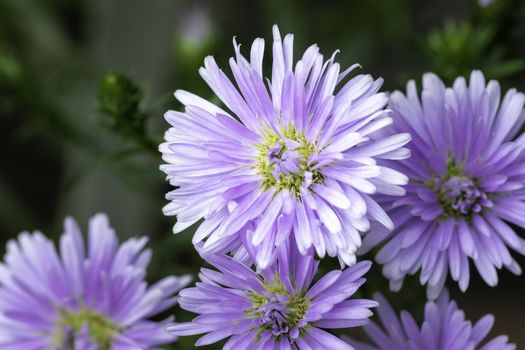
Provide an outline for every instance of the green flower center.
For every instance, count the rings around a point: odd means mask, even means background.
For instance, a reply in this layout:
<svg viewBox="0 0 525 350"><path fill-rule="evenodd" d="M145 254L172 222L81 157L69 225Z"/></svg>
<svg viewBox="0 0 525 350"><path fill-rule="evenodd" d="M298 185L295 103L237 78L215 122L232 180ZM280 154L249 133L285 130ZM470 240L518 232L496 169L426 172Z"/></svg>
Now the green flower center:
<svg viewBox="0 0 525 350"><path fill-rule="evenodd" d="M300 330L307 325L303 320L310 306L310 300L302 293L291 295L279 279L275 278L273 282L265 284L265 290L267 294L263 295L256 293L252 293L250 297L253 306L246 314L251 318L256 319L258 332L258 336L261 337L263 332L269 332L278 339L282 337L286 337L291 341L299 336Z"/></svg>
<svg viewBox="0 0 525 350"><path fill-rule="evenodd" d="M307 140L304 134L296 132L295 128L291 127L284 130L280 136L272 130L267 131L264 136L265 141L258 145L259 153L256 167L258 172L263 178L262 186L264 190L275 188L278 192L284 190L289 190L292 195L299 197L301 192L302 188L307 188L312 184L321 183L325 180L319 169L313 169L316 163L316 149L315 144Z"/></svg>
<svg viewBox="0 0 525 350"><path fill-rule="evenodd" d="M112 343L114 334L122 331L123 329L117 325L107 316L84 307L73 311L72 310L58 309L61 316L57 323L57 330L54 343L56 347L63 347L66 345L72 348L74 347L74 335L78 333L85 325L92 340L98 345L100 350L110 350Z"/></svg>

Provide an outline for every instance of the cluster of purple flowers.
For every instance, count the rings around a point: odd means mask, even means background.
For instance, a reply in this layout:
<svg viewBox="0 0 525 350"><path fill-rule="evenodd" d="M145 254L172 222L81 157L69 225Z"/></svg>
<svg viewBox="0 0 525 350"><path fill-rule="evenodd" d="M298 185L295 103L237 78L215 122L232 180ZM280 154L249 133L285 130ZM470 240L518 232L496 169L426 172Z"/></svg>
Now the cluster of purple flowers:
<svg viewBox="0 0 525 350"><path fill-rule="evenodd" d="M168 111L165 118L171 125L160 148L165 162L161 167L174 189L168 193L164 214L177 216L175 234L195 225L193 244L203 259L215 268L202 268L196 286L178 291L189 282L188 277L168 277L148 287L144 275L152 253L144 248L147 239L131 239L120 245L105 216L97 214L90 223L87 250L76 222L67 218L59 252L41 233L23 233L8 244L5 263L0 264L0 349L155 349L182 336L201 334L196 346L224 341L223 349L286 350L399 350L508 350L516 348L503 335L481 345L495 319L488 315L472 326L443 288L449 274L464 292L470 280L470 261L488 285L498 284L498 269L505 268L516 274L522 273L510 250L525 255L525 240L516 233L512 225L525 228L525 136L519 133L525 121L525 95L511 89L502 97L498 82L486 82L482 73L474 70L468 83L460 77L448 88L435 74L425 74L420 95L413 80L408 83L406 94L396 91L389 96L379 91L383 81L364 74L348 77L358 64L342 70L333 55L326 60L314 44L295 62L293 58L293 35L282 38L276 25L273 29L271 76L263 75L264 39L255 39L247 60L234 40L235 57L229 60L233 81L208 56L199 73L224 105L225 109L187 91L176 91L175 96L184 106L184 112ZM357 256L378 248L376 258L394 291L401 289L406 276L418 273L429 299L421 326L405 311L399 318L383 296L376 294L372 300L352 297L366 281L363 277L372 263L357 260ZM178 303L184 309L199 315L190 322L156 321L147 320ZM372 344L333 335L330 330L363 326ZM342 268L317 276L320 258L337 257ZM382 327L368 320L377 306Z"/></svg>
<svg viewBox="0 0 525 350"><path fill-rule="evenodd" d="M377 348L337 338L322 329L347 328L367 324L375 301L347 299L357 290L369 265L357 262L356 256L382 245L376 258L395 291L401 289L405 276L419 272L421 283L429 286L426 320L419 330L411 317L403 313L403 330L385 298L379 297L381 318L387 333L372 323L365 329L379 349L476 349L492 325L492 317L486 317L472 327L442 289L449 274L466 291L470 277L469 260L473 261L482 278L490 285L497 285L497 269L505 267L516 274L522 273L508 248L525 255L525 243L508 223L525 227L525 136L518 136L524 120L524 95L510 89L501 101L498 82L485 83L482 73L473 71L469 85L459 77L449 89L434 74L425 74L420 98L413 81L408 84L407 93L395 92L389 96L379 91L383 80L364 75L346 78L356 65L342 71L333 54L326 62L314 44L294 63L292 34L283 38L274 26L271 77L263 78L264 39L255 39L247 60L234 40L235 58L230 59L233 82L210 56L199 73L223 103L227 111L187 91L176 91L175 96L184 106L184 112L169 111L165 117L171 125L160 148L166 163L161 168L175 189L167 195L166 215L177 215L176 234L199 222L193 241L203 258L219 270L202 269L197 287L181 291L181 307L200 315L191 322L169 325L168 331L176 335L205 334L196 345L209 344L228 338L223 349L354 349L373 349ZM318 264L315 258L338 257L343 270L329 272L310 288ZM480 349L513 349L501 336Z"/></svg>

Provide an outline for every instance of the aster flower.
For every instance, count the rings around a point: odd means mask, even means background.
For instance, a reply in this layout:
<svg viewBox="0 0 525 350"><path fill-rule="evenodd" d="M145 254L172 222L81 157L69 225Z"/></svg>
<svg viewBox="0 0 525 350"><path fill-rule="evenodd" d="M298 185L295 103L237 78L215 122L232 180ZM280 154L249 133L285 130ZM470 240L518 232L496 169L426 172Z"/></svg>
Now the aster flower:
<svg viewBox="0 0 525 350"><path fill-rule="evenodd" d="M420 271L420 282L428 285L428 296L433 299L439 294L449 273L464 292L469 284L469 260L473 261L478 271L487 284L494 287L498 282L497 269L504 267L516 274L522 273L520 267L510 254L509 248L525 255L525 241L515 233L509 223L525 228L525 135L516 137L525 119L523 108L525 96L513 89L508 91L500 102L500 86L495 80L486 84L482 72L473 71L468 88L464 78L457 78L452 88L446 88L437 76L427 73L423 78L423 90L420 103L414 81L408 82L407 93L395 92L391 95L390 106L395 120L391 132L411 132L413 140L410 144L412 158L389 164L410 177L410 183L406 186L407 194L401 199L391 198L382 204L388 208L387 201L394 202L388 211L396 226L394 231L374 230L364 241L364 246L369 249L385 239L390 240L377 255L377 261L385 265L383 270L393 289L400 289L405 276Z"/></svg>
<svg viewBox="0 0 525 350"><path fill-rule="evenodd" d="M361 262L343 271L335 270L327 274L311 286L319 263L310 256L303 256L295 248L289 253L284 244L279 249L278 257L270 267L259 272L253 270L244 262L223 255L207 254L203 257L219 271L202 268L200 275L201 282L193 288L184 289L180 293L179 305L184 309L200 315L191 322L175 324L167 327L169 333L180 336L206 334L196 342L197 346L206 345L228 338L223 350L243 349L267 350L353 349L350 345L324 330L354 327L366 324L372 313L369 309L378 305L375 301L360 299L349 299L366 280L362 277L370 268L370 262Z"/></svg>
<svg viewBox="0 0 525 350"><path fill-rule="evenodd" d="M276 249L293 234L302 254L314 245L319 256L337 256L348 265L355 263L355 251L362 241L359 233L369 229L369 219L377 220L388 227L392 226L390 219L370 196L375 193L404 194L402 186L407 180L405 176L393 170L377 165L376 158L397 159L408 157L408 151L402 147L411 137L406 133L375 140L374 133L392 122L383 109L387 102L387 95L378 92L383 79L374 80L370 75L359 75L346 82L342 82L355 65L342 72L333 57L325 62L316 45L309 47L300 60L293 66L293 35L288 35L282 40L276 25L273 29L273 57L271 78L266 86L262 71L264 48L264 39L256 39L251 47L250 62L241 55L240 46L234 41L236 56L229 61L236 85L221 71L212 57L207 57L199 73L231 113L189 92L177 91L174 96L186 107L184 112L167 111L166 119L172 126L165 135L166 142L159 146L166 164L161 166L174 190L166 195L171 202L164 209L165 215L178 215L174 231L178 233L204 218L193 239L194 244L205 240L204 250L210 252L233 251L242 244L255 253L258 267L266 268L275 256Z"/></svg>
<svg viewBox="0 0 525 350"><path fill-rule="evenodd" d="M147 319L175 305L177 298L173 295L189 282L189 277L168 277L148 287L144 279L151 252L144 249L147 238L131 239L120 245L105 215L99 214L92 218L89 227L87 252L79 227L73 219L67 218L64 225L65 231L60 240L60 255L56 250L54 244L41 233L21 233L18 239L8 242L5 262L0 264L0 349L7 350L76 349L81 350L158 349L158 345L174 342L175 337L162 331L169 319L162 322L151 321Z"/></svg>
<svg viewBox="0 0 525 350"><path fill-rule="evenodd" d="M492 5L496 0L479 0L479 2L480 6L485 7Z"/></svg>
<svg viewBox="0 0 525 350"><path fill-rule="evenodd" d="M374 322L365 325L364 329L374 345L370 345L350 340L357 350L475 350L513 350L517 347L513 344L508 344L508 336L499 336L485 343L484 338L488 335L494 323L494 316L486 315L473 325L466 319L463 311L458 308L455 302L449 300L448 292L444 291L436 302L428 301L425 307L425 318L420 328L413 317L406 311L402 311L400 319L387 300L380 293L373 296L379 303L378 314L382 327Z"/></svg>

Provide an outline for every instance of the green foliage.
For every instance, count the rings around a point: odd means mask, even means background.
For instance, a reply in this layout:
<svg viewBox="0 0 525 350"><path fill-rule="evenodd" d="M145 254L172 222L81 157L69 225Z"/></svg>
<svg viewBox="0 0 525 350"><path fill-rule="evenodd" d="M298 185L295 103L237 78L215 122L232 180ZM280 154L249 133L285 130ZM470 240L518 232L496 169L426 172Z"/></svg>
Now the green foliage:
<svg viewBox="0 0 525 350"><path fill-rule="evenodd" d="M432 70L446 80L451 82L455 77L468 75L472 69L482 69L485 75L492 78L504 78L523 70L525 66L525 59L506 59L504 49L494 44L496 29L489 25L481 25L475 26L466 21L459 22L450 20L445 22L444 29L431 31L426 37L423 44L425 50L431 61Z"/></svg>
<svg viewBox="0 0 525 350"><path fill-rule="evenodd" d="M0 57L0 81L4 84L15 84L21 80L23 76L22 68L20 64L16 59L16 58L11 55L6 54L1 52Z"/></svg>

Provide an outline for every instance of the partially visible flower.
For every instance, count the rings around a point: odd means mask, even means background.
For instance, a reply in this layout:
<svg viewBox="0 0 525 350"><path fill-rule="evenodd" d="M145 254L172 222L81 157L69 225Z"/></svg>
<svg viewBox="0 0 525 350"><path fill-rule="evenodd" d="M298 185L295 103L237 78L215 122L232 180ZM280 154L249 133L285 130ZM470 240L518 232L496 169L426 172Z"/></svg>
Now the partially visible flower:
<svg viewBox="0 0 525 350"><path fill-rule="evenodd" d="M176 32L178 48L182 53L186 55L185 58L191 58L195 60L199 54L202 54L204 49L208 47L214 36L213 24L209 6L200 2L194 2L188 9L188 10L180 14L178 30ZM199 61L202 56L198 57Z"/></svg>
<svg viewBox="0 0 525 350"><path fill-rule="evenodd" d="M492 350L513 350L517 347L513 344L508 344L508 336L499 336L487 342L483 342L494 324L494 316L486 315L473 325L466 319L463 311L459 309L454 301L449 301L448 292L444 291L436 302L428 301L425 307L425 318L420 328L413 317L406 311L401 311L400 319L387 300L380 293L373 296L379 303L378 314L382 327L374 322L364 326L365 331L373 344L371 345L350 340L357 350Z"/></svg>
<svg viewBox="0 0 525 350"><path fill-rule="evenodd" d="M163 329L170 319L160 322L149 321L149 318L173 306L178 299L174 295L189 282L189 277L168 277L149 287L145 281L146 268L151 258L151 252L143 249L148 239L131 239L120 245L105 215L99 214L92 218L89 227L87 252L78 224L71 217L65 220L65 232L60 239L60 255L56 250L54 244L40 232L20 234L19 239L8 242L5 262L0 264L0 348L4 350L78 349L85 350L103 350L156 349L160 345L173 342L176 338L165 333Z"/></svg>
<svg viewBox="0 0 525 350"><path fill-rule="evenodd" d="M311 287L319 263L310 256L302 256L295 247L290 250L281 245L279 256L272 266L260 272L253 271L249 265L230 257L221 255L204 255L204 258L219 271L202 268L200 275L201 282L190 288L181 291L179 303L183 309L199 314L192 322L175 324L167 327L169 333L180 336L206 334L196 342L197 346L210 344L228 338L223 350L245 349L278 350L304 350L317 349L352 350L351 346L337 337L323 330L356 327L366 324L372 313L369 309L378 305L375 301L362 299L349 299L366 280L361 277L370 269L370 262L361 262L343 271L337 270L328 273Z"/></svg>
<svg viewBox="0 0 525 350"><path fill-rule="evenodd" d="M377 255L377 261L384 265L383 271L395 290L401 288L405 276L420 271L420 282L428 286L428 296L432 299L438 296L449 273L464 292L468 287L470 275L469 260L473 262L484 281L492 287L498 283L497 269L505 267L515 274L521 274L521 269L509 252L509 248L525 255L525 240L517 235L508 222L525 228L525 136L518 133L525 120L524 104L525 96L514 89L509 90L500 102L500 86L495 80L486 84L482 72L475 71L471 74L469 87L464 78L457 78L452 88L446 88L440 79L432 74L424 75L420 102L414 81L408 83L406 96L400 92L392 93L390 103L394 122L391 133L410 132L413 138L409 146L412 152L411 159L386 164L409 176L411 182L406 186L407 194L401 199L390 197L382 203L395 223L395 231L373 230L364 240L363 249L373 247L385 239L390 240Z"/></svg>
<svg viewBox="0 0 525 350"><path fill-rule="evenodd" d="M261 268L267 267L276 256L276 249L293 233L299 249L303 254L313 245L319 256L337 256L347 265L355 264L355 251L361 243L360 232L368 231L371 218L392 229L392 222L370 195L377 193L403 195L407 177L393 170L377 165L376 159L404 159L410 154L402 147L411 137L405 133L379 139L374 138L376 132L392 122L383 109L387 102L387 95L378 92L383 79L374 80L370 75L359 75L346 82L342 82L355 65L342 72L332 56L326 63L317 46L311 46L297 63L293 66L293 35L287 35L283 41L276 25L273 30L273 59L272 74L266 85L262 70L264 49L264 39L256 39L251 47L250 62L241 55L239 45L234 41L236 58L229 59L236 85L221 71L212 57L207 57L200 74L232 114L197 96L185 91L176 91L175 96L186 107L183 113L171 111L166 113L166 119L172 126L165 135L166 142L159 146L166 164L161 166L174 190L166 195L171 202L164 209L165 215L178 215L174 231L178 233L204 218L193 239L195 244L205 240L204 250L210 252L234 251L242 244L256 256L256 263Z"/></svg>
<svg viewBox="0 0 525 350"><path fill-rule="evenodd" d="M494 0L479 0L479 4L484 7L490 6L491 5L496 1Z"/></svg>

